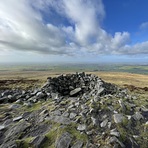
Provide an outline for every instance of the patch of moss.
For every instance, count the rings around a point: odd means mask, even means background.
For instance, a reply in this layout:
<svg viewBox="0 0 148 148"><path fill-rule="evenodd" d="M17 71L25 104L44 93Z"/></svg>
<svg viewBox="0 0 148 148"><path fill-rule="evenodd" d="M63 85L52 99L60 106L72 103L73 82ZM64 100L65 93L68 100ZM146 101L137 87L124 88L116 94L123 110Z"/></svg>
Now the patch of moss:
<svg viewBox="0 0 148 148"><path fill-rule="evenodd" d="M57 123L51 121L48 121L48 122L52 127L52 128L46 135L46 136L48 140L46 140L46 141L42 146L42 148L46 148L50 146L50 148L54 148L55 146L55 142L57 138L58 136L59 138L59 129L60 125L61 124Z"/></svg>
<svg viewBox="0 0 148 148"><path fill-rule="evenodd" d="M128 132L127 131L123 126L119 124L117 127L117 131L118 130L120 134L120 138L119 138L121 141L125 142L128 136Z"/></svg>
<svg viewBox="0 0 148 148"><path fill-rule="evenodd" d="M48 148L46 147L55 148L55 143L58 138L64 133L67 132L71 134L73 138L72 143L73 144L77 141L75 140L80 140L84 142L85 143L86 143L88 138L86 134L82 133L82 134L78 131L77 131L76 127L78 126L74 123L72 123L69 125L64 126L64 125L62 126L58 123L56 123L52 122L51 125L52 123L52 128L50 132L46 134L46 137L49 139L43 144L42 148Z"/></svg>
<svg viewBox="0 0 148 148"><path fill-rule="evenodd" d="M30 142L35 138L32 137L28 137L28 138L20 140L16 140L16 143L19 148L30 148L28 147L32 148L30 146Z"/></svg>
<svg viewBox="0 0 148 148"><path fill-rule="evenodd" d="M84 142L85 144L88 138L86 134L82 133L81 133L76 129L77 127L78 126L74 123L69 124L71 125L66 126L63 130L63 132L69 132L74 138L74 140L80 140Z"/></svg>
<svg viewBox="0 0 148 148"><path fill-rule="evenodd" d="M128 119L124 117L122 121L122 126L125 127L128 125Z"/></svg>

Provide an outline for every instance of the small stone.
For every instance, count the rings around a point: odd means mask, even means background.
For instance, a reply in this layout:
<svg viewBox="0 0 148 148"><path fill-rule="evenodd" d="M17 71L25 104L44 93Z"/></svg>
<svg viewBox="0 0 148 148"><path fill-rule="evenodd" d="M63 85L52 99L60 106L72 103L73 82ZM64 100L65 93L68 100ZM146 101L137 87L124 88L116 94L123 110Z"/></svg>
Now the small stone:
<svg viewBox="0 0 148 148"><path fill-rule="evenodd" d="M138 98L136 96L132 96L132 99L136 100Z"/></svg>
<svg viewBox="0 0 148 148"><path fill-rule="evenodd" d="M118 100L119 104L120 104L121 108L123 111L124 113L126 109L126 108L122 100L120 100L122 99Z"/></svg>
<svg viewBox="0 0 148 148"><path fill-rule="evenodd" d="M113 116L115 124L116 123L121 123L122 122L124 117L123 116L122 114L114 114Z"/></svg>
<svg viewBox="0 0 148 148"><path fill-rule="evenodd" d="M8 95L8 99L12 99L12 95Z"/></svg>
<svg viewBox="0 0 148 148"><path fill-rule="evenodd" d="M111 122L108 122L108 127L110 130L112 123Z"/></svg>
<svg viewBox="0 0 148 148"><path fill-rule="evenodd" d="M53 112L53 116L54 115L60 116L61 115L61 111L57 110Z"/></svg>
<svg viewBox="0 0 148 148"><path fill-rule="evenodd" d="M140 136L136 135L133 135L133 138L138 138Z"/></svg>
<svg viewBox="0 0 148 148"><path fill-rule="evenodd" d="M22 116L18 116L18 117L13 118L13 122L14 122L18 121L22 119Z"/></svg>
<svg viewBox="0 0 148 148"><path fill-rule="evenodd" d="M130 115L126 115L128 119L129 120L130 120L132 116Z"/></svg>
<svg viewBox="0 0 148 148"><path fill-rule="evenodd" d="M70 96L71 96L75 95L81 91L81 88L77 88L71 91L70 92Z"/></svg>
<svg viewBox="0 0 148 148"><path fill-rule="evenodd" d="M97 93L97 95L100 95L105 89L104 88L100 88Z"/></svg>
<svg viewBox="0 0 148 148"><path fill-rule="evenodd" d="M72 140L71 135L67 132L63 134L62 135L56 142L56 146L54 147L59 148L69 148L70 144Z"/></svg>
<svg viewBox="0 0 148 148"><path fill-rule="evenodd" d="M68 109L70 109L74 107L73 103L72 105L68 106Z"/></svg>
<svg viewBox="0 0 148 148"><path fill-rule="evenodd" d="M12 109L16 109L21 107L21 105L17 104L13 104L8 108Z"/></svg>
<svg viewBox="0 0 148 148"><path fill-rule="evenodd" d="M43 135L39 135L41 136L37 136L31 143L31 145L32 145L36 148L40 148L43 143L47 140L47 137Z"/></svg>
<svg viewBox="0 0 148 148"><path fill-rule="evenodd" d="M75 113L70 113L70 114L69 118L72 119L76 117L78 115Z"/></svg>
<svg viewBox="0 0 148 148"><path fill-rule="evenodd" d="M106 113L105 115L103 115L102 119L103 117L103 119L107 118L107 117Z"/></svg>
<svg viewBox="0 0 148 148"><path fill-rule="evenodd" d="M44 93L40 92L39 92L35 95L39 98L44 98L46 95Z"/></svg>
<svg viewBox="0 0 148 148"><path fill-rule="evenodd" d="M19 99L18 100L17 99L15 103L19 103L19 104L23 102L21 101L23 100Z"/></svg>
<svg viewBox="0 0 148 148"><path fill-rule="evenodd" d="M66 111L65 111L62 116L67 117L69 116L69 113Z"/></svg>
<svg viewBox="0 0 148 148"><path fill-rule="evenodd" d="M89 131L87 131L86 134L88 135L92 135L93 134L93 130Z"/></svg>
<svg viewBox="0 0 148 148"><path fill-rule="evenodd" d="M118 137L120 137L120 133L115 129L114 129L110 131L110 135Z"/></svg>
<svg viewBox="0 0 148 148"><path fill-rule="evenodd" d="M48 114L48 110L44 109L46 110L43 110L39 115L41 116L47 114Z"/></svg>
<svg viewBox="0 0 148 148"><path fill-rule="evenodd" d="M106 119L102 122L101 122L100 126L103 127L105 127L107 125L108 121L108 119Z"/></svg>
<svg viewBox="0 0 148 148"><path fill-rule="evenodd" d="M114 111L114 110L113 106L108 106L108 108L110 111Z"/></svg>
<svg viewBox="0 0 148 148"><path fill-rule="evenodd" d="M125 148L125 145L115 137L110 137L109 141L107 142L108 144L115 143L119 143L122 148Z"/></svg>
<svg viewBox="0 0 148 148"><path fill-rule="evenodd" d="M140 120L145 118L138 112L136 112L133 116L133 118L136 120Z"/></svg>
<svg viewBox="0 0 148 148"><path fill-rule="evenodd" d="M0 131L5 129L5 126L4 125L0 125Z"/></svg>
<svg viewBox="0 0 148 148"><path fill-rule="evenodd" d="M77 130L82 131L86 130L86 125L84 124L79 124L77 128Z"/></svg>
<svg viewBox="0 0 148 148"><path fill-rule="evenodd" d="M66 125L70 124L71 122L69 118L62 116L54 116L50 118L52 119L50 120L54 120L52 121L59 123Z"/></svg>
<svg viewBox="0 0 148 148"><path fill-rule="evenodd" d="M78 102L76 102L75 105L77 107L81 104Z"/></svg>
<svg viewBox="0 0 148 148"><path fill-rule="evenodd" d="M93 98L94 102L98 102L100 99L100 97L98 96L94 96L94 100Z"/></svg>
<svg viewBox="0 0 148 148"><path fill-rule="evenodd" d="M32 107L33 104L30 102L24 102L24 106L31 107Z"/></svg>
<svg viewBox="0 0 148 148"><path fill-rule="evenodd" d="M92 117L91 118L91 119L93 123L93 125L97 125L98 124L98 120L96 118Z"/></svg>

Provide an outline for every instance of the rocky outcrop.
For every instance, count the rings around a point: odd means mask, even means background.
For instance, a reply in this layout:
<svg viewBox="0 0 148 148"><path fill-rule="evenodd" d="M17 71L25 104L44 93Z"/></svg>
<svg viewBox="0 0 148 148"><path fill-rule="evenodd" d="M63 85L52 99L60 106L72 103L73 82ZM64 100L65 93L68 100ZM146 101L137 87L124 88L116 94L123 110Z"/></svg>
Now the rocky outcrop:
<svg viewBox="0 0 148 148"><path fill-rule="evenodd" d="M135 148L146 147L147 135L148 110L146 104L139 104L137 97L130 95L126 89L122 89L112 84L105 82L100 78L91 74L79 73L74 74L62 75L55 78L48 78L46 83L42 88L31 90L9 90L1 91L0 100L0 109L1 113L0 120L0 148L13 147L20 148L31 147L44 148L48 147L65 148L101 147L101 148L108 147L133 147Z"/></svg>

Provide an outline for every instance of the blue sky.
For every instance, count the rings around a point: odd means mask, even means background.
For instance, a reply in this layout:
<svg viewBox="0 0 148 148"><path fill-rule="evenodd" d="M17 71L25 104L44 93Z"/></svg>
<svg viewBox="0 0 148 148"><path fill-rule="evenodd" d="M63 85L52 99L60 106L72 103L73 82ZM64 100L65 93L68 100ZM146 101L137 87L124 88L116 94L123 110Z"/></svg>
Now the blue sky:
<svg viewBox="0 0 148 148"><path fill-rule="evenodd" d="M68 62L72 63L79 62L102 62L109 63L113 62L120 63L148 63L148 12L147 8L148 4L148 0L70 0L19 0L5 0L0 2L0 63L7 62L41 62L45 63L56 62Z"/></svg>

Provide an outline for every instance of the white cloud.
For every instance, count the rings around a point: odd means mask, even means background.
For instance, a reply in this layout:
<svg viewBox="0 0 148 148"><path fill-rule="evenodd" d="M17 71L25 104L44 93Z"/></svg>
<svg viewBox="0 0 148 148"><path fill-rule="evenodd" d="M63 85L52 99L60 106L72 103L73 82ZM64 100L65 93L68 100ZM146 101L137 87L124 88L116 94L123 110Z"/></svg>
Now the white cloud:
<svg viewBox="0 0 148 148"><path fill-rule="evenodd" d="M44 25L42 21L42 17L40 13L33 9L30 4L29 1L23 0L22 1L16 0L14 1L10 0L6 0L0 3L0 28L1 32L0 37L0 43L8 49L24 50L42 52L54 54L58 54L58 48L61 48L65 43L64 38L59 28L56 27L51 24L46 24ZM64 53L64 51L60 51L59 52Z"/></svg>
<svg viewBox="0 0 148 148"><path fill-rule="evenodd" d="M96 1L84 0L74 0L76 1L70 0L64 0L64 8L66 16L73 22L75 28L75 32L74 32L76 40L80 45L84 45L92 43L91 42L91 38L96 38L98 35L98 33L100 26L99 22L103 19L105 14L102 2L100 1L102 0L97 1L99 3L96 3ZM98 14L100 20L97 20Z"/></svg>
<svg viewBox="0 0 148 148"><path fill-rule="evenodd" d="M4 52L6 50L16 50L25 52L28 51L54 55L74 55L76 56L86 54L137 54L147 54L148 45L147 41L142 43L133 45L134 46L129 45L130 39L130 33L126 32L116 32L113 36L102 29L101 24L106 14L105 13L104 6L101 0L37 0L4 0L0 2L0 50ZM59 24L53 23L50 15L53 9L56 12L59 18L63 18L69 22L68 25L64 21ZM146 23L141 24L141 27L144 28L148 25L147 21ZM45 13L47 18L46 22L44 19Z"/></svg>
<svg viewBox="0 0 148 148"><path fill-rule="evenodd" d="M140 25L140 29L148 29L148 22L144 22Z"/></svg>
<svg viewBox="0 0 148 148"><path fill-rule="evenodd" d="M111 40L112 46L114 49L123 47L125 45L130 42L130 34L127 32L120 33L122 32L120 32L116 32L114 36Z"/></svg>

